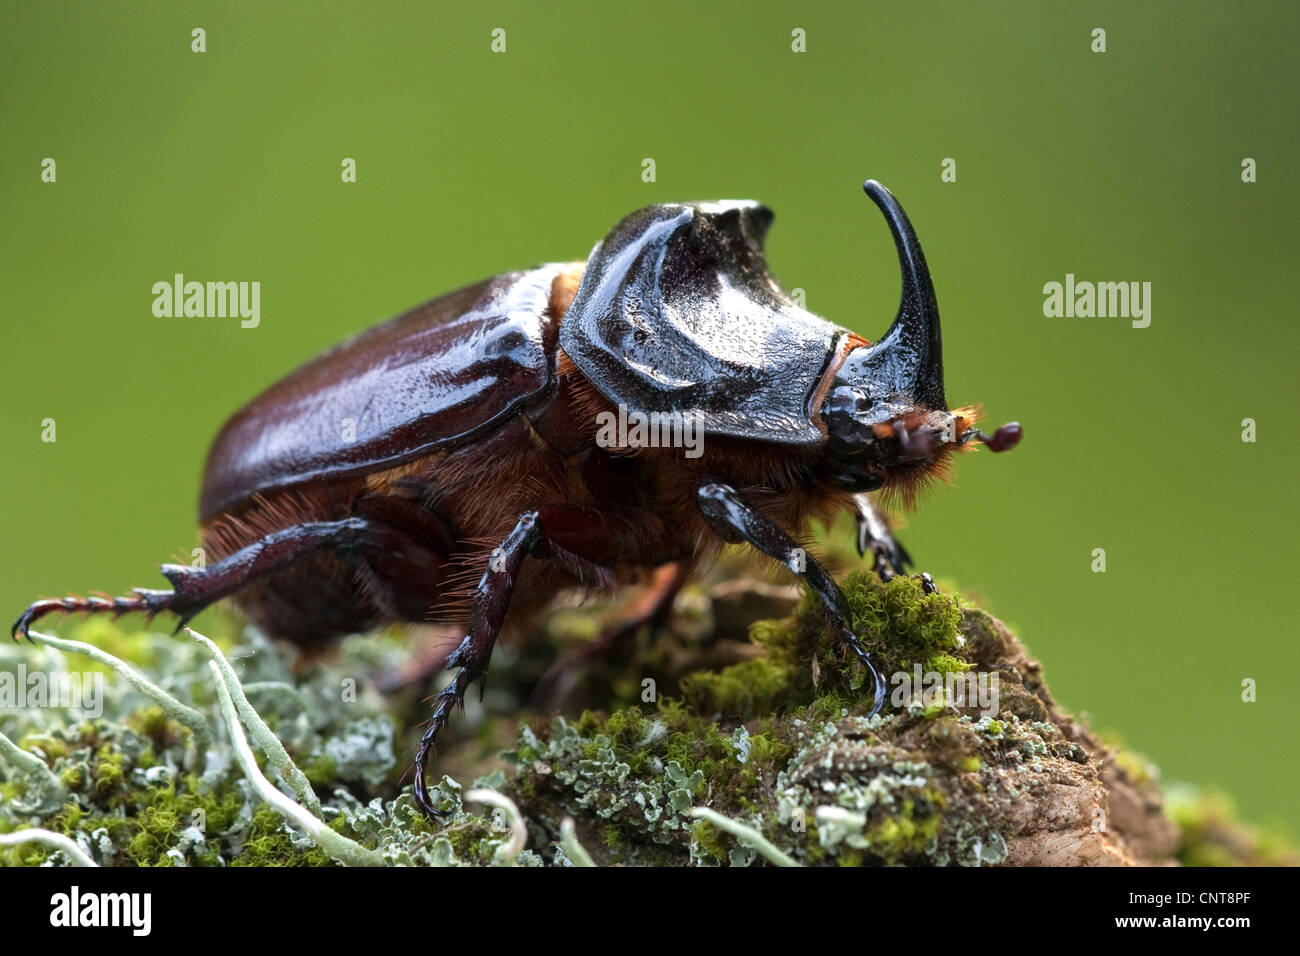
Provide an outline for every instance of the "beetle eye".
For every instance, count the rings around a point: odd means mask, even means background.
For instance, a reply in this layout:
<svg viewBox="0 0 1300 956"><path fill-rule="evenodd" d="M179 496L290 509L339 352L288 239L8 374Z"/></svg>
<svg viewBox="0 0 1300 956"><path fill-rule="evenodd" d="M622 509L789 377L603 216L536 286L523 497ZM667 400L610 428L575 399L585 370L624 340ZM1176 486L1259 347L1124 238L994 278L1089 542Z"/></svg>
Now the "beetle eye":
<svg viewBox="0 0 1300 956"><path fill-rule="evenodd" d="M840 451L855 453L861 452L873 439L873 430L862 419L872 406L873 402L862 390L854 386L841 385L832 390L823 407L822 413L832 447Z"/></svg>
<svg viewBox="0 0 1300 956"><path fill-rule="evenodd" d="M826 409L829 413L846 416L858 416L863 415L873 407L873 400L864 392L855 386L841 386L835 388L828 397L826 403Z"/></svg>

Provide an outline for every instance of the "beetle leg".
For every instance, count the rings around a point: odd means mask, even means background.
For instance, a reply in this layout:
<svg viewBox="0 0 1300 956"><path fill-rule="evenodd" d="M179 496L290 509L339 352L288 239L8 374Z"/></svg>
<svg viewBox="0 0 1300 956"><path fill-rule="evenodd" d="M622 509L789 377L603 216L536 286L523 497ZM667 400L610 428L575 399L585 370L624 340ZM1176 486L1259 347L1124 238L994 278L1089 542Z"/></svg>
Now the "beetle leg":
<svg viewBox="0 0 1300 956"><path fill-rule="evenodd" d="M787 533L748 503L730 486L719 483L706 483L697 490L697 504L702 514L722 537L733 542L746 541L759 550L784 564L821 598L844 642L868 671L874 684L872 714L877 713L883 704L886 690L885 678L849 626L851 617L847 601L842 591L827 571L801 548Z"/></svg>
<svg viewBox="0 0 1300 956"><path fill-rule="evenodd" d="M509 605L516 577L523 561L543 540L537 511L529 511L520 516L515 527L493 552L474 595L467 632L461 644L447 659L447 667L459 667L455 676L442 691L434 697L434 708L414 762L414 788L417 805L432 821L446 815L433 805L428 792L425 775L430 756L434 749L437 735L447 723L454 707L463 705L464 694L473 682L485 679L488 662Z"/></svg>
<svg viewBox="0 0 1300 956"><path fill-rule="evenodd" d="M864 556L869 549L873 555L873 568L883 581L888 581L898 574L906 573L907 566L915 563L913 559L895 538L880 513L865 493L854 496L857 509L858 535L857 544L859 555ZM937 587L928 573L923 572L918 575L924 594L937 593Z"/></svg>
<svg viewBox="0 0 1300 956"><path fill-rule="evenodd" d="M204 568L167 564L160 566L161 573L174 585L171 591L136 588L133 595L111 599L102 597L49 599L35 602L26 609L12 627L11 637L26 637L29 627L45 615L57 611L68 613L109 613L116 617L126 613L143 612L151 619L165 610L174 613L180 618L177 631L207 606L238 591L251 580L279 570L322 550L339 550L360 542L365 532L380 530L362 519L351 518L339 521L303 523L275 532Z"/></svg>
<svg viewBox="0 0 1300 956"><path fill-rule="evenodd" d="M873 568L882 580L887 581L897 574L905 573L907 565L914 563L909 554L893 536L883 517L866 494L855 494L854 499L857 517L857 549L860 556L865 556L869 550L873 556Z"/></svg>

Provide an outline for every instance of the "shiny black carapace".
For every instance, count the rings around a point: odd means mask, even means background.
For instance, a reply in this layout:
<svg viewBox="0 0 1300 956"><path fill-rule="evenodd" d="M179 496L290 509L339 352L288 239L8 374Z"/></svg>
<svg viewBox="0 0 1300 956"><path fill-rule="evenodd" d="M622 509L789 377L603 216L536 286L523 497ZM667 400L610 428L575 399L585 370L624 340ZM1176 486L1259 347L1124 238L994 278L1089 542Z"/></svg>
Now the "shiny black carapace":
<svg viewBox="0 0 1300 956"><path fill-rule="evenodd" d="M947 469L952 453L978 440L999 452L1017 443L1019 425L1002 426L990 439L974 429L974 408L948 409L944 388L939 317L928 268L910 222L889 190L870 180L864 190L884 214L898 250L904 280L899 312L887 332L874 344L799 307L768 271L762 244L773 213L753 201L653 205L627 216L582 262L552 264L496 277L444 296L355 337L300 368L237 412L218 434L208 457L198 509L203 543L213 561L204 568L163 565L171 590L137 589L132 596L48 599L31 604L12 628L16 637L49 612L173 612L183 621L228 595L266 632L308 649L391 621L444 621L459 627L436 664L459 669L436 701L415 762L416 800L433 816L424 773L436 736L472 682L482 680L509 607L517 620L567 586L609 589L624 581L649 582L626 629L663 613L690 571L724 541L747 542L794 571L825 603L830 624L874 680L874 709L883 703L885 679L850 629L845 597L827 572L798 548L791 534L846 507L858 514L858 546L884 577L903 571L908 560L866 495L877 490L910 501L918 485ZM687 423L703 437L691 450L643 438L649 428ZM637 427L609 430L614 419Z"/></svg>

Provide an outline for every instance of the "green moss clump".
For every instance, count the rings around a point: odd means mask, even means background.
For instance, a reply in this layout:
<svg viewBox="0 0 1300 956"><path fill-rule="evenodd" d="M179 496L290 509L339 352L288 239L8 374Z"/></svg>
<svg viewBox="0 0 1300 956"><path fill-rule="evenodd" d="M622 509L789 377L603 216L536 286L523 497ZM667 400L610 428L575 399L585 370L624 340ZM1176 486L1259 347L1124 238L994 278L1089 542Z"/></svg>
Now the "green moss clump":
<svg viewBox="0 0 1300 956"><path fill-rule="evenodd" d="M332 864L330 858L314 846L300 847L294 841L279 813L267 805L261 805L254 811L250 830L240 852L231 859L231 866L275 866L298 865L320 866Z"/></svg>
<svg viewBox="0 0 1300 956"><path fill-rule="evenodd" d="M828 865L995 864L1008 859L1019 804L1067 777L1080 786L1095 785L1099 765L1050 721L1022 720L1016 713L978 716L948 700L898 696L879 715L868 717L872 699L860 667L828 629L820 602L808 595L787 619L757 622L750 630L758 655L715 670L696 671L682 681L682 698L662 698L652 710L635 706L521 727L513 787L542 831L555 834L564 815L600 821L604 862L747 865L762 861L754 851L688 813L700 803L753 827L799 862ZM1025 685L1040 683L1032 670L1016 671L1008 661L1012 650L991 622L964 613L953 596L926 592L917 579L898 577L885 584L869 573L850 575L843 584L856 632L886 674L919 670L954 676L997 662L1018 706L1040 717L1050 713L1047 701ZM980 633L982 643L972 644L962 632Z"/></svg>
<svg viewBox="0 0 1300 956"><path fill-rule="evenodd" d="M330 755L321 754L310 759L301 769L314 788L321 788L333 783L338 779L337 763Z"/></svg>
<svg viewBox="0 0 1300 956"><path fill-rule="evenodd" d="M854 656L846 654L839 635L828 629L825 610L819 598L808 592L790 619L758 622L751 627L750 638L763 652L761 656L713 672L703 671L689 675L682 681L682 694L695 710L743 720L809 705L816 699L832 693L853 701L860 698L865 675ZM851 610L853 631L885 674L921 667L922 671L944 674L969 670L971 663L960 656L963 642L958 630L962 614L955 598L940 592L927 593L918 579L900 575L885 583L869 572L856 572L841 584Z"/></svg>
<svg viewBox="0 0 1300 956"><path fill-rule="evenodd" d="M125 776L124 769L125 755L120 752L115 752L106 744L96 756L96 762L92 770L92 791L95 798L102 801L107 801L123 787Z"/></svg>
<svg viewBox="0 0 1300 956"><path fill-rule="evenodd" d="M799 672L791 665L766 658L759 658L732 665L718 672L697 672L686 677L682 683L682 694L693 706L702 711L714 711L724 714L749 716L776 711L788 703Z"/></svg>

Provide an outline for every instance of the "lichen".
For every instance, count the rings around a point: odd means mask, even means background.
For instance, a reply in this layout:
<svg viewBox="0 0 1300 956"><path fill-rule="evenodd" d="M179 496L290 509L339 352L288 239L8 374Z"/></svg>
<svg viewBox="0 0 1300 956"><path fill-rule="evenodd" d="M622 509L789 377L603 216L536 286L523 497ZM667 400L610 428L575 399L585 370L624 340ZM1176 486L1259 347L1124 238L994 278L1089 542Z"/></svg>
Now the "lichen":
<svg viewBox="0 0 1300 956"><path fill-rule="evenodd" d="M484 707L474 700L442 740L430 790L445 819L433 826L416 809L405 770L426 709L426 687L380 696L372 677L398 669L409 650L397 633L347 639L334 654L297 667L291 652L231 623L216 635L254 709L319 799L323 824L391 865L675 865L680 866L998 864L1177 860L1189 864L1295 861L1294 853L1276 839L1240 828L1221 799L1179 795L1171 811L1182 833L1161 813L1159 783L1148 763L1097 739L1053 702L1039 667L999 621L946 590L930 594L917 578L897 577L887 584L862 571L842 580L855 632L891 682L885 708L873 717L864 669L841 645L814 596L787 598L755 582L752 604L778 614L733 634L707 584L688 587L666 632L591 661L570 694L591 704L544 716L521 710L560 644L576 648L600 632L608 606L563 607L541 623L541 639L495 663ZM65 633L121 657L213 727L212 739L196 743L195 730L102 664L47 648L0 647L0 667L103 672L103 713L53 707L0 711L0 728L25 755L16 769L0 758L0 834L38 826L63 835L101 865L334 865L317 843L264 800L236 764L202 649L192 642L99 619L68 626ZM523 815L528 848L515 855L503 810L464 799L477 788L511 797ZM0 865L66 864L65 853L42 843L0 848ZM955 694L960 679L997 676L995 701ZM260 771L291 799L295 794L268 759L258 751ZM1049 835L1077 846L1077 859L1051 857ZM729 581L726 600L732 616L744 592ZM938 677L932 688L896 678Z"/></svg>
<svg viewBox="0 0 1300 956"><path fill-rule="evenodd" d="M102 715L90 720L74 708L33 708L4 712L2 729L17 736L20 748L42 760L64 790L57 806L43 807L30 790L41 782L0 767L6 799L0 806L0 834L38 825L68 837L99 865L185 866L190 865L331 865L331 858L256 794L234 764L228 738L210 741L197 773L188 760L193 733L125 682L106 681ZM331 665L319 665L294 687L294 699L262 702L292 758L310 769L314 784L333 788L323 812L331 829L381 852L393 864L455 865L491 862L493 847L504 840L491 818L461 807L458 784L447 780L433 788L447 806L449 827L438 836L415 808L409 793L397 794L394 779L401 769L394 752L394 718L375 692L339 693L364 662L376 660L375 645L355 644ZM106 646L141 660L172 662L162 686L185 704L213 716L215 702L202 655L193 643L160 635L122 634L100 620L76 628L79 639L89 631ZM244 679L289 688L291 658L250 631L222 640L241 663ZM66 862L58 849L31 843L0 850L0 865L27 865ZM66 655L37 650L22 657L28 669L81 667ZM12 669L22 648L5 648L0 665Z"/></svg>
<svg viewBox="0 0 1300 956"><path fill-rule="evenodd" d="M682 681L682 698L662 698L653 709L636 706L524 725L514 754L517 788L539 828L550 834L561 816L594 817L604 822L606 862L670 861L680 865L752 865L756 860L710 826L687 816L696 799L757 829L784 852L803 863L848 865L917 863L979 865L1003 862L1015 824L1011 807L1061 767L1089 761L1052 723L1024 721L1014 713L979 717L949 701L902 700L869 718L870 700L859 665L839 646L814 598L808 596L786 620L757 622L750 633L763 655L716 670L695 672ZM968 673L978 663L962 632L966 619L954 597L926 591L916 579L898 577L885 585L869 574L852 574L844 583L856 631L886 672Z"/></svg>

